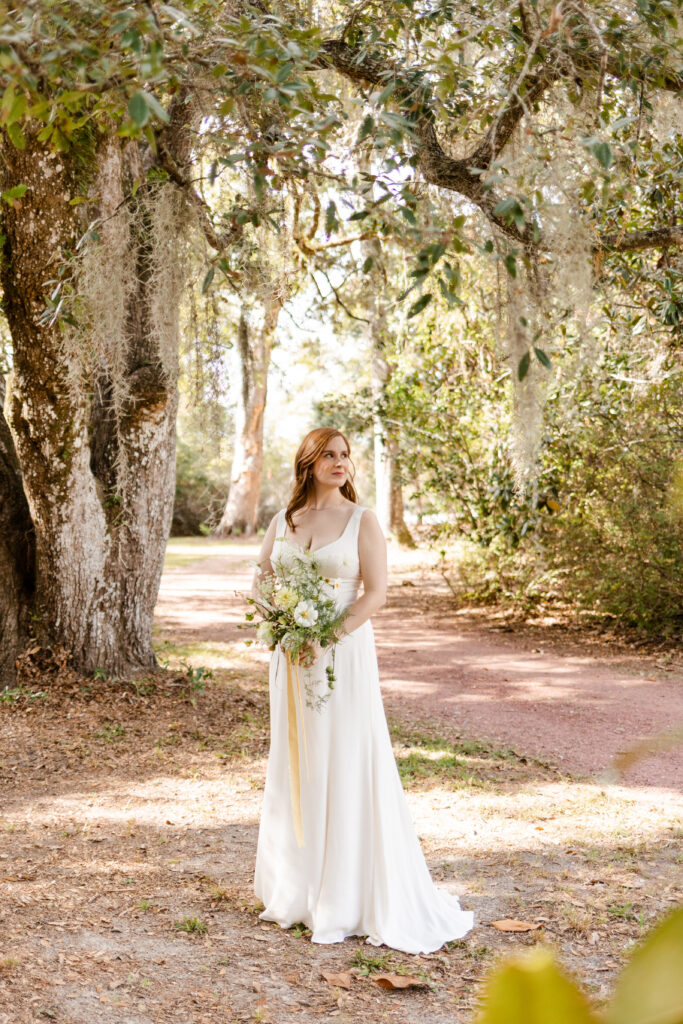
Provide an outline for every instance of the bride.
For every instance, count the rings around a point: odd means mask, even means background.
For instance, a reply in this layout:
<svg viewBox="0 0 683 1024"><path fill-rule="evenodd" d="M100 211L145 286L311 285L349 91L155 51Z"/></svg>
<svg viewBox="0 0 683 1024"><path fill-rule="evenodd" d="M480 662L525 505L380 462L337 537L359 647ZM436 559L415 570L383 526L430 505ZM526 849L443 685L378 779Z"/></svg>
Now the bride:
<svg viewBox="0 0 683 1024"><path fill-rule="evenodd" d="M316 552L324 573L341 581L337 602L346 612L343 637L336 646L334 670L337 682L323 708L302 707L301 735L306 739L308 772L301 766L299 782L304 843L295 824L291 801L285 656L278 647L272 655L270 677L271 742L257 851L255 891L265 908L260 917L286 928L301 922L311 929L313 942L334 943L354 934L407 953L429 953L470 931L474 915L461 910L456 896L434 887L413 825L393 755L380 692L371 616L386 602L386 543L374 513L357 505L348 441L338 429L321 428L311 431L302 441L295 459L295 483L288 507L273 517L259 555L259 573L273 574L273 562L297 555L297 549ZM309 644L302 659L323 681L331 653Z"/></svg>

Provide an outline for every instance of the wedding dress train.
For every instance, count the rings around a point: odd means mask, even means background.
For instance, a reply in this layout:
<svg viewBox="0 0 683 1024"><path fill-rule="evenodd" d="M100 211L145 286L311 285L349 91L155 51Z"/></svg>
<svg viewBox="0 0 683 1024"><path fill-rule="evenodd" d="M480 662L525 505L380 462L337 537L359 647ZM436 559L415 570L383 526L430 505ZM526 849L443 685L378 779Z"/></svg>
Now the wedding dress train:
<svg viewBox="0 0 683 1024"><path fill-rule="evenodd" d="M279 649L273 653L270 672L271 741L257 852L255 891L265 908L260 917L286 928L301 922L310 928L315 943L334 943L353 935L367 936L367 941L410 953L429 953L472 929L473 913L462 911L457 898L433 884L414 828L394 758L381 697L372 625L367 621L337 645L335 661L336 686L322 709L302 708L309 770L302 761L300 773L304 847L297 845L290 792L285 658ZM327 575L341 579L340 605L347 608L356 598L359 587L358 531L364 508L355 508L340 538L315 551ZM279 515L272 559L296 557L297 546L285 538L284 510ZM315 664L322 692L325 688L325 657Z"/></svg>

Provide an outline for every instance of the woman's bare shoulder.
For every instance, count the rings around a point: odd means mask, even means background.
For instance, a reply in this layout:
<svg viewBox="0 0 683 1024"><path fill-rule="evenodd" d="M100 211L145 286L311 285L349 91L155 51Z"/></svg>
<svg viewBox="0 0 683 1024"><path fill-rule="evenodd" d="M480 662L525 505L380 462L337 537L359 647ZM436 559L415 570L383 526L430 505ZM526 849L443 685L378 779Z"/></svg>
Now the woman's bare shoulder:
<svg viewBox="0 0 683 1024"><path fill-rule="evenodd" d="M364 506L361 511L360 525L359 530L364 534L373 537L383 533L377 516L373 509Z"/></svg>

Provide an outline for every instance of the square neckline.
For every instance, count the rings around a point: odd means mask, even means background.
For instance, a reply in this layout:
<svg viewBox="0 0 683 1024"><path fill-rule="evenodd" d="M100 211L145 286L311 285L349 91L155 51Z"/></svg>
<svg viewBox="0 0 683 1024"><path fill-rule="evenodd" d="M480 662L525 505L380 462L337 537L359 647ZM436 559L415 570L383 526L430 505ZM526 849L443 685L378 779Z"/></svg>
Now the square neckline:
<svg viewBox="0 0 683 1024"><path fill-rule="evenodd" d="M291 547L296 549L304 553L314 554L320 552L326 548L338 543L344 538L354 517L358 511L363 511L363 507L356 504L352 511L342 532L336 539L318 548L305 548L289 539L284 532L287 528L285 517L286 510L281 511L284 524L284 528L282 536L283 541Z"/></svg>

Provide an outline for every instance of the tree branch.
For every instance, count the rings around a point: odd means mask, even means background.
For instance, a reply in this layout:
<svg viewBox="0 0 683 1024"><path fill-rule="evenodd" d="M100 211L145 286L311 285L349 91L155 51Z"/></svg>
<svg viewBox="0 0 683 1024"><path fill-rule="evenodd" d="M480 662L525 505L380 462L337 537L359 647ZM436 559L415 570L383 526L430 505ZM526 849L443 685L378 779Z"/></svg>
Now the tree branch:
<svg viewBox="0 0 683 1024"><path fill-rule="evenodd" d="M612 233L601 236L598 248L607 249L618 252L638 251L653 248L659 248L683 246L683 225L645 230L633 231L625 233L619 232Z"/></svg>
<svg viewBox="0 0 683 1024"><path fill-rule="evenodd" d="M535 74L526 76L523 71L504 108L479 145L466 158L454 159L443 150L436 133L430 93L421 73L365 55L342 40L329 40L324 43L318 61L319 66L333 68L353 82L384 87L391 82L395 83L394 98L412 127L412 138L418 167L427 182L458 193L479 207L493 223L509 238L526 247L531 244L526 232L520 232L514 224L494 213L500 198L482 183L481 172L488 169L507 144L526 111L540 100L547 89L565 74L555 65L545 64ZM676 226L621 234L613 233L602 236L595 250L631 251L683 244L683 229ZM602 62L606 72L612 74L619 61L613 56ZM679 79L669 75L671 86Z"/></svg>
<svg viewBox="0 0 683 1024"><path fill-rule="evenodd" d="M385 86L392 80L396 83L394 97L411 125L417 166L428 183L459 193L478 206L499 229L519 244L526 245L526 238L514 225L494 213L500 198L482 183L481 172L489 168L494 159L507 143L529 105L536 103L543 93L559 76L559 71L547 67L520 83L500 116L476 149L466 158L456 159L449 156L440 145L435 128L430 94L420 72L412 71L363 55L341 40L330 40L324 43L319 60L320 66L333 68L354 82Z"/></svg>

